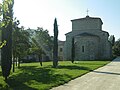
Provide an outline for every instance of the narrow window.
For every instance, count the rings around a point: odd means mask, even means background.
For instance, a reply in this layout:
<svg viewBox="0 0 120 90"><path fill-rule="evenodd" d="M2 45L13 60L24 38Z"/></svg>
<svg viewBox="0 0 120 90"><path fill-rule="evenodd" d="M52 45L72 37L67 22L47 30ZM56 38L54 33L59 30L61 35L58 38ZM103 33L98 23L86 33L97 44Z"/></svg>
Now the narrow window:
<svg viewBox="0 0 120 90"><path fill-rule="evenodd" d="M84 52L84 46L82 46L82 52Z"/></svg>
<svg viewBox="0 0 120 90"><path fill-rule="evenodd" d="M61 47L60 50L61 53L63 51Z"/></svg>

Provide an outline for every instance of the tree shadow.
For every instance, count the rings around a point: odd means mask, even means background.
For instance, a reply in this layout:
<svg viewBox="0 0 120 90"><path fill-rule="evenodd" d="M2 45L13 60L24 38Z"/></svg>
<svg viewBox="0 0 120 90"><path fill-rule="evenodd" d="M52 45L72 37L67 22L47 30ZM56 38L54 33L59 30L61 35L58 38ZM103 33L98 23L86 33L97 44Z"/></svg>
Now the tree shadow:
<svg viewBox="0 0 120 90"><path fill-rule="evenodd" d="M60 85L66 83L64 82L68 82L72 77L70 75L66 74L62 75L64 74L55 74L55 71L51 69L45 67L41 68L37 68L34 66L23 66L20 68L23 72L16 75L13 75L8 79L7 84L12 88L14 89L12 90L38 90L34 88L32 88L30 87L25 84L27 81L27 84L31 85L33 83L32 80L34 80L34 81L42 84L46 84L49 86L44 90L47 90L51 87L50 84L54 86L56 85ZM69 79L68 80L68 81L65 81L65 78Z"/></svg>
<svg viewBox="0 0 120 90"><path fill-rule="evenodd" d="M12 89L12 90L37 90L38 89L33 88L26 85L24 83L20 82L19 81L11 78L9 78L6 82L8 84L8 87L6 88L6 90L9 90L10 89L11 90ZM10 88L11 88L11 89Z"/></svg>
<svg viewBox="0 0 120 90"><path fill-rule="evenodd" d="M0 83L0 90L2 90L3 87Z"/></svg>
<svg viewBox="0 0 120 90"><path fill-rule="evenodd" d="M119 75L120 75L120 73L108 72L98 71L94 71L92 72L99 73L108 74Z"/></svg>
<svg viewBox="0 0 120 90"><path fill-rule="evenodd" d="M80 61L77 63L74 64L81 65L92 65L90 66L96 65L94 66L98 65L101 65L101 63L93 63L86 61L82 61L84 62ZM97 62L99 62L98 60ZM94 62L94 61L93 60L93 62ZM95 62L96 62L96 61L95 60ZM106 66L106 63L105 64Z"/></svg>
<svg viewBox="0 0 120 90"><path fill-rule="evenodd" d="M2 72L0 70L0 76L2 76Z"/></svg>
<svg viewBox="0 0 120 90"><path fill-rule="evenodd" d="M29 77L30 75L30 79L33 79L39 82L41 82L45 84L50 84L48 83L55 82L61 80L62 80L63 82L62 77L65 76L70 78L70 76L66 74L66 75L55 74L55 71L46 67L41 68L37 68L32 66L33 67L27 67L29 66L26 67L22 67L21 69L26 71L31 73L29 73L26 74L27 77L27 74L28 74ZM25 73L21 74L19 75L24 75Z"/></svg>
<svg viewBox="0 0 120 90"><path fill-rule="evenodd" d="M73 70L71 69L83 70L91 71L93 70L87 67L79 66L60 66L57 68L62 69L68 69Z"/></svg>

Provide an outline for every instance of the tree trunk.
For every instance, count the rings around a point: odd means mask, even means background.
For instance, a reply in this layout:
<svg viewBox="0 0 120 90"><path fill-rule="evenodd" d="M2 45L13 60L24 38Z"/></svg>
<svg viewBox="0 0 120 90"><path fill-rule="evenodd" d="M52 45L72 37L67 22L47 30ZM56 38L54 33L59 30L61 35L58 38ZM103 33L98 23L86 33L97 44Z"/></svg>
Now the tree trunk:
<svg viewBox="0 0 120 90"><path fill-rule="evenodd" d="M16 63L16 68L17 66L18 60L17 56L15 59Z"/></svg>
<svg viewBox="0 0 120 90"><path fill-rule="evenodd" d="M40 65L42 66L42 60L40 56L38 56L39 58Z"/></svg>
<svg viewBox="0 0 120 90"><path fill-rule="evenodd" d="M15 72L15 57L13 57L13 72Z"/></svg>
<svg viewBox="0 0 120 90"><path fill-rule="evenodd" d="M5 81L6 83L8 79L6 78L8 77L5 77Z"/></svg>
<svg viewBox="0 0 120 90"><path fill-rule="evenodd" d="M20 56L18 59L18 68L20 68Z"/></svg>

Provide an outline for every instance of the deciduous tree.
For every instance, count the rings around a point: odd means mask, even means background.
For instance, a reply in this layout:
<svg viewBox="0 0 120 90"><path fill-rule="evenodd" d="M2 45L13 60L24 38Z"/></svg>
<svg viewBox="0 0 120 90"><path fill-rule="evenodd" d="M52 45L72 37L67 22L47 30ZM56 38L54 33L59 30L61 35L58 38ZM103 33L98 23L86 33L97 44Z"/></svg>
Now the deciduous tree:
<svg viewBox="0 0 120 90"><path fill-rule="evenodd" d="M37 55L38 55L41 66L42 65L42 61L41 58L42 60L42 55L45 55L49 57L50 60L52 56L52 51L53 47L52 49L53 45L53 41L51 36L49 35L48 30L44 30L43 28L38 27L37 30L32 31L34 32L34 33L32 37L32 46L33 46L31 50L33 52Z"/></svg>

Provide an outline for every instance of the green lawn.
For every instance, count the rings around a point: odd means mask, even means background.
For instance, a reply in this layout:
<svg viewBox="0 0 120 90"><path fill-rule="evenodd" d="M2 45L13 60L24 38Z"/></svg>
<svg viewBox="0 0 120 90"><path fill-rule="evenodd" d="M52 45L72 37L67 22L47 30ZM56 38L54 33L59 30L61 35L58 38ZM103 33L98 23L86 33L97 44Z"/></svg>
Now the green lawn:
<svg viewBox="0 0 120 90"><path fill-rule="evenodd" d="M31 63L21 64L21 68L19 69L16 68L16 69L15 73L11 73L10 77L7 82L5 82L2 76L2 73L0 69L0 90L49 90L51 87L60 85L65 83L66 82L70 81L70 80L80 76L89 72L110 62L111 61L77 61L73 64L69 61L62 61L60 62L59 63L59 67L57 69L51 68L52 66L52 62L44 62L42 67L38 64L40 63Z"/></svg>

